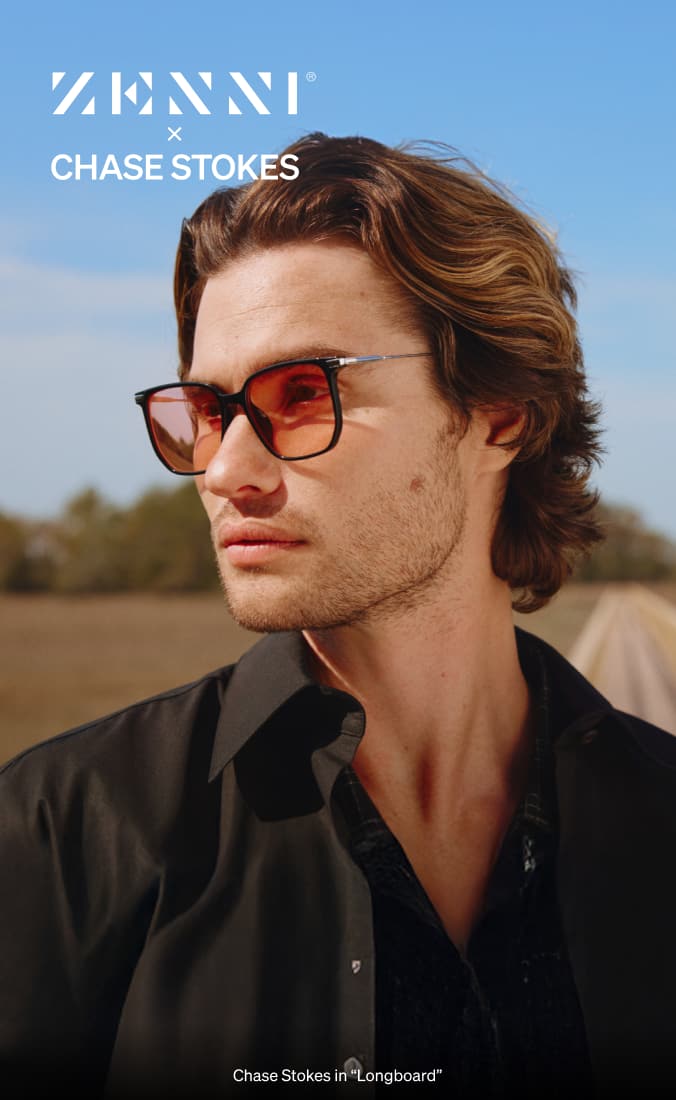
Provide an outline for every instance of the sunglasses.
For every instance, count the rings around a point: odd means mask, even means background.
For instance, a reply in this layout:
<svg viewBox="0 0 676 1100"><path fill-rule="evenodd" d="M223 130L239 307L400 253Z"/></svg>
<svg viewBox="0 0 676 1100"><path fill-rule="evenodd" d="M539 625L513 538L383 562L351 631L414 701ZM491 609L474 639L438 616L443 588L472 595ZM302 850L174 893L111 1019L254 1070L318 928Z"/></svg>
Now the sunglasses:
<svg viewBox="0 0 676 1100"><path fill-rule="evenodd" d="M350 357L326 357L290 360L268 366L250 375L239 393L225 393L208 383L177 383L149 388L135 394L135 401L142 408L151 443L158 458L172 472L183 475L203 474L217 451L228 427L239 409L243 411L259 439L269 452L279 459L294 461L315 457L333 448L339 440L342 426L342 414L337 377L340 370L356 364L419 357L430 352L394 355Z"/></svg>

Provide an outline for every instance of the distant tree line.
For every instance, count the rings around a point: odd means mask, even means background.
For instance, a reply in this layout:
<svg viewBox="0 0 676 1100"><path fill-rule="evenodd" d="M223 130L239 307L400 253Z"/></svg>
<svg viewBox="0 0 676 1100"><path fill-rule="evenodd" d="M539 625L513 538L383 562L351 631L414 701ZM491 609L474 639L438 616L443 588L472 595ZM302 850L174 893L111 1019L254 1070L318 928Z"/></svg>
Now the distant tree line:
<svg viewBox="0 0 676 1100"><path fill-rule="evenodd" d="M127 509L112 504L91 487L71 499L57 519L37 521L0 513L0 591L78 593L125 591L197 591L219 587L207 520L192 482L173 490L149 490ZM575 572L576 581L643 581L676 580L676 542L646 526L637 510L601 503L598 513L606 531L606 539Z"/></svg>
<svg viewBox="0 0 676 1100"><path fill-rule="evenodd" d="M47 591L70 593L152 590L183 591L219 588L207 518L191 481L174 490L150 490L127 508L115 506L94 489L88 488L73 498L56 520L34 521L0 514L0 588L8 591L25 592Z"/></svg>
<svg viewBox="0 0 676 1100"><path fill-rule="evenodd" d="M651 581L676 580L676 542L664 535L647 527L638 511L630 507L600 503L598 507L598 515L606 534L604 542L598 545L589 558L581 563L576 570L575 579L583 581Z"/></svg>

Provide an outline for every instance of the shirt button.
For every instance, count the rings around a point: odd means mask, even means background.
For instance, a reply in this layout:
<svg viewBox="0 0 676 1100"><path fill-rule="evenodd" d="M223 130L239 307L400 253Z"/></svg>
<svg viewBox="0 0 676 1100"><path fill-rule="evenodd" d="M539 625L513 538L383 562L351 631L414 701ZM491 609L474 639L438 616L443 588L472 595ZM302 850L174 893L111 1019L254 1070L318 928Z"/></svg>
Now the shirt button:
<svg viewBox="0 0 676 1100"><path fill-rule="evenodd" d="M349 1057L344 1063L343 1068L347 1075L357 1077L363 1070L363 1066L359 1059L355 1057Z"/></svg>
<svg viewBox="0 0 676 1100"><path fill-rule="evenodd" d="M362 964L360 959L353 959L351 962L351 967L352 973L356 975L360 972Z"/></svg>

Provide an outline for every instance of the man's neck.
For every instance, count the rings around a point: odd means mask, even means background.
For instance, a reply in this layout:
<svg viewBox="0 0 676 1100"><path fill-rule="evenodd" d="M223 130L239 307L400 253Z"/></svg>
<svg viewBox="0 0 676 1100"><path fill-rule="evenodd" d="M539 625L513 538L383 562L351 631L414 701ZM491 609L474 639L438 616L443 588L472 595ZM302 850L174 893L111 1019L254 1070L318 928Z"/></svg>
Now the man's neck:
<svg viewBox="0 0 676 1100"><path fill-rule="evenodd" d="M366 730L354 761L355 770L381 811L388 806L391 820L400 814L419 818L419 824L446 821L465 806L483 801L511 804L518 798L524 779L529 733L529 694L519 663L508 588L493 577L478 592L407 612L403 617L305 633L318 677L327 684L348 692L360 701L366 713Z"/></svg>

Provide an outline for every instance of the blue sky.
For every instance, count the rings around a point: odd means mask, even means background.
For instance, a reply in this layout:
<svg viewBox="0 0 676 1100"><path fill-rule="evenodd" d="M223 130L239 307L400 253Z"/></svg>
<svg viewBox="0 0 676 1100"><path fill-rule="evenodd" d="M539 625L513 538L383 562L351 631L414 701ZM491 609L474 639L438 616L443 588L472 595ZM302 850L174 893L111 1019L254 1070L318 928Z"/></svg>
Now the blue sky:
<svg viewBox="0 0 676 1100"><path fill-rule="evenodd" d="M213 179L138 181L56 181L49 172L54 155L162 154L166 166L175 153L273 153L303 132L361 133L391 144L418 138L448 142L507 185L557 231L563 252L579 276L579 317L592 390L604 400L607 458L596 480L607 499L636 506L650 523L676 537L675 449L676 377L671 329L676 287L673 252L676 226L674 129L676 8L667 2L535 4L488 1L479 6L421 0L413 5L376 0L326 5L299 0L249 5L202 0L191 17L185 4L159 3L102 5L65 2L51 8L14 10L5 20L2 63L4 95L0 225L0 360L5 396L1 434L7 476L0 485L0 510L33 515L55 515L67 498L89 483L123 504L151 485L175 485L150 452L133 399L134 390L174 377L175 361L170 275L180 222L219 182ZM198 72L213 72L212 115L201 118L186 102L183 117L167 114L168 72L178 70L199 83ZM154 114L142 118L129 102L119 117L110 116L110 72L122 71L125 88L142 72L153 72ZM226 113L230 71L241 71L261 90L256 73L271 71L270 116L258 116L244 99L240 117ZM64 71L63 90L83 71L95 71L96 115L83 117L84 96L63 116L52 115L62 89L51 90L51 72ZM283 80L288 70L299 73L299 113L286 115ZM169 136L168 125L181 126L181 143Z"/></svg>

